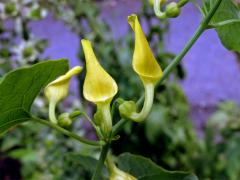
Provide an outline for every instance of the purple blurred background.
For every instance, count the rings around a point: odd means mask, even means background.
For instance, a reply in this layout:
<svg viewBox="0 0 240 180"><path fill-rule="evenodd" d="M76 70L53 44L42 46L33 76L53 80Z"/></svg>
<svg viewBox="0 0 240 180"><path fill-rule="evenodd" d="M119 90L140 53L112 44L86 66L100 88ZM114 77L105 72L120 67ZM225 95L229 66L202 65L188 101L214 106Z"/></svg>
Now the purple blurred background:
<svg viewBox="0 0 240 180"><path fill-rule="evenodd" d="M184 81L180 82L188 99L191 106L191 116L196 127L201 129L204 123L220 101L231 100L238 102L240 102L240 70L235 55L224 48L221 43L214 30L207 30L200 38L183 60L183 64L186 71L186 77ZM70 60L70 65L73 66L79 64L77 56L79 45L79 39L63 22L55 20L50 15L46 19L31 23L31 27L36 37L45 38L49 40L49 46L43 55L54 59L66 57ZM167 50L177 54L184 46L193 34L199 24L201 19L201 15L192 4L188 4L183 9L181 14L178 18L170 20L170 30L165 38L167 46ZM133 0L129 1L123 0L110 2L100 3L98 4L101 6L103 19L110 24L115 38L126 35L125 34L129 28L126 20L127 16L132 13L137 13L140 9L140 5L138 0Z"/></svg>

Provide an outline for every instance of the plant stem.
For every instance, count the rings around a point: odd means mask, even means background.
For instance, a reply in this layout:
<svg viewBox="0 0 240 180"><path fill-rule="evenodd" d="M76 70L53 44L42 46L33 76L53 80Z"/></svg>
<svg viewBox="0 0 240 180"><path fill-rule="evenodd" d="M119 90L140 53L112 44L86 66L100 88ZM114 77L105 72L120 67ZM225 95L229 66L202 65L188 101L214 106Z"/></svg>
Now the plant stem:
<svg viewBox="0 0 240 180"><path fill-rule="evenodd" d="M183 49L173 60L167 67L164 71L163 74L162 78L160 80L157 84L157 86L158 86L163 83L164 80L168 77L171 72L180 62L186 54L191 48L198 39L202 33L206 30L210 21L212 17L215 13L219 6L222 1L223 0L217 0L213 7L205 17L196 31L193 36L187 43Z"/></svg>
<svg viewBox="0 0 240 180"><path fill-rule="evenodd" d="M112 129L113 133L112 133L114 137L124 126L129 120L123 119L124 118L120 119L113 127L113 131Z"/></svg>
<svg viewBox="0 0 240 180"><path fill-rule="evenodd" d="M185 4L189 2L189 0L181 0L177 3L179 7L181 7L185 5Z"/></svg>
<svg viewBox="0 0 240 180"><path fill-rule="evenodd" d="M107 143L103 146L101 152L100 157L97 164L95 171L92 177L92 180L99 180L99 173L100 173L102 169L106 158L108 153L109 147L110 149L111 140L109 139Z"/></svg>
<svg viewBox="0 0 240 180"><path fill-rule="evenodd" d="M97 127L95 123L93 121L87 114L84 110L80 111L81 110L75 110L74 112L70 113L69 117L72 119L76 119L75 118L82 115L92 126L95 130L99 139L103 138L102 137L99 127Z"/></svg>
<svg viewBox="0 0 240 180"><path fill-rule="evenodd" d="M78 141L82 143L83 143L94 146L101 146L105 144L103 141L92 141L79 136L78 135L67 130L62 128L56 124L53 123L49 121L34 117L31 118L33 119L30 119L41 124L43 124L48 126L60 132L65 135L77 140Z"/></svg>
<svg viewBox="0 0 240 180"><path fill-rule="evenodd" d="M187 43L180 53L179 53L167 67L164 71L163 74L162 78L160 80L156 85L155 87L156 87L162 84L172 71L181 61L186 54L191 48L198 39L203 32L207 29L210 21L213 16L218 8L222 1L223 0L217 0L213 7L209 12L204 18L199 26L192 37ZM116 135L117 132L119 132L128 120L124 119L121 119L118 123L113 126L113 135ZM141 104L143 102L144 98L144 96L142 96L137 103L137 104Z"/></svg>

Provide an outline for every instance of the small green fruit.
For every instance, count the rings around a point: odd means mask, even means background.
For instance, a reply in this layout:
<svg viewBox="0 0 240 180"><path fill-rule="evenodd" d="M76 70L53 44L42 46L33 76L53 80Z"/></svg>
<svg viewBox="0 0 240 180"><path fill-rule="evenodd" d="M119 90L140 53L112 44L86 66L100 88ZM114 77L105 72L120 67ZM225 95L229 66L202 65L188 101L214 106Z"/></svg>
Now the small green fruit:
<svg viewBox="0 0 240 180"><path fill-rule="evenodd" d="M177 4L178 3L172 2L170 3L166 6L166 13L167 17L172 18L177 17L180 13L181 10L180 9Z"/></svg>
<svg viewBox="0 0 240 180"><path fill-rule="evenodd" d="M119 110L121 117L126 118L130 117L132 113L136 112L136 103L133 101L126 101L119 106Z"/></svg>
<svg viewBox="0 0 240 180"><path fill-rule="evenodd" d="M62 127L69 127L72 123L72 121L70 117L69 118L69 113L62 113L58 118L58 125Z"/></svg>

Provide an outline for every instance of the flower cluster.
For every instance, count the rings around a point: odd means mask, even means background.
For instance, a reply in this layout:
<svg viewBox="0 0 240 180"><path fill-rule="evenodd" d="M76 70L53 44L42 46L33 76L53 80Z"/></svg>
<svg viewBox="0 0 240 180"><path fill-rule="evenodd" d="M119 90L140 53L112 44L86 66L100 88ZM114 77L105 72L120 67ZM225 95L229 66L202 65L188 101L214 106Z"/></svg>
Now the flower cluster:
<svg viewBox="0 0 240 180"><path fill-rule="evenodd" d="M97 133L100 139L107 141L111 138L112 129L112 125L111 102L118 91L118 87L115 81L104 69L100 64L94 52L90 41L84 39L81 41L86 63L86 74L83 87L83 94L85 99L93 103L97 106L97 110L94 116L94 122L90 121ZM128 22L135 34L135 45L132 64L134 70L139 76L143 84L145 91L145 97L144 104L140 112L137 111L137 107L135 101L123 101L119 106L119 112L122 118L129 119L137 122L141 122L146 118L150 111L153 103L154 91L155 86L162 76L162 71L152 52L136 15L134 14L128 17ZM66 113L61 114L57 119L55 115L55 108L58 103L67 96L71 77L78 74L82 71L82 67L76 66L68 71L66 74L61 76L46 86L45 91L45 95L49 102L49 118L51 122L63 127L71 125L73 118L82 113L80 112L73 112L72 114ZM129 174L122 171L115 166L113 162L109 161L106 163L108 164L110 179L124 179L135 180L136 178Z"/></svg>
<svg viewBox="0 0 240 180"><path fill-rule="evenodd" d="M130 101L124 101L119 107L120 115L124 118L139 122L143 121L147 116L151 109L153 101L154 91L155 84L159 81L162 76L162 71L150 48L149 44L146 38L136 15L134 14L128 17L128 22L135 34L135 48L134 48L132 65L134 70L139 76L145 89L145 100L141 111L137 112L136 102ZM83 94L85 99L93 103L97 106L97 111L94 116L95 123L99 128L104 138L112 132L112 117L110 109L112 100L118 91L118 86L114 79L106 72L97 59L92 47L91 42L84 39L81 41L85 57L86 65L86 75L83 87ZM82 67L78 66L70 70L65 75L61 76L46 86L45 90L45 94L49 101L49 118L54 123L59 123L55 115L55 108L56 104L67 96L70 81L71 77L81 72Z"/></svg>

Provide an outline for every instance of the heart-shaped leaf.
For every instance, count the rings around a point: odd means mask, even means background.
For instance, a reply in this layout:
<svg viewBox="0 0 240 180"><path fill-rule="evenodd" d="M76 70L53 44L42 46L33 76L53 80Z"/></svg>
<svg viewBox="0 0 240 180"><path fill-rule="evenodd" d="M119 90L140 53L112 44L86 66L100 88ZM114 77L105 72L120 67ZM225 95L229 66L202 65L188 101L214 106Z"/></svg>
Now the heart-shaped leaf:
<svg viewBox="0 0 240 180"><path fill-rule="evenodd" d="M55 79L59 76L65 73L68 69L68 62L64 59L60 59L62 60L48 61L42 62L34 65L30 67L24 67L10 72L5 75L0 81L0 134L1 134L10 128L18 124L30 120L30 109L33 102L36 97L42 88Z"/></svg>

